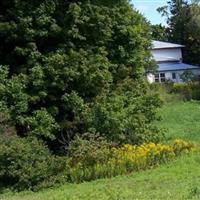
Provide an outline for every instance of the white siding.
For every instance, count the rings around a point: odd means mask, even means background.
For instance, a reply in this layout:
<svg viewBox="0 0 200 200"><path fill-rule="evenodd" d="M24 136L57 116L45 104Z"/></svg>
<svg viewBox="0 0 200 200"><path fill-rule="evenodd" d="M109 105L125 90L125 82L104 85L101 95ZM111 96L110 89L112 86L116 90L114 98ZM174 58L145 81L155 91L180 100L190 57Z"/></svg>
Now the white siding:
<svg viewBox="0 0 200 200"><path fill-rule="evenodd" d="M166 80L170 80L174 82L181 83L179 82L183 82L180 77L181 77L181 76L184 71L185 70L180 70L178 71L173 71L159 72L160 73L165 73L165 76ZM147 75L147 79L149 83L154 83L155 81L155 75L154 75L150 73L148 74ZM191 70L194 75L199 76L200 76L200 70L198 69L193 69L195 70ZM175 73L176 75L176 79L173 79L172 77L172 73Z"/></svg>
<svg viewBox="0 0 200 200"><path fill-rule="evenodd" d="M170 60L177 60L181 61L182 59L182 53L180 48L175 48L173 49L158 49L152 50L152 54L154 58L157 62L160 62Z"/></svg>
<svg viewBox="0 0 200 200"><path fill-rule="evenodd" d="M181 78L181 76L184 72L184 70L179 70L181 71L169 71L164 74L168 74L165 76L169 78L168 79L174 82L183 82ZM196 76L199 76L200 74L200 70L196 69L190 71ZM175 73L176 74L176 78L175 81L172 77L172 73Z"/></svg>
<svg viewBox="0 0 200 200"><path fill-rule="evenodd" d="M172 78L172 73L168 72L162 72L166 74L165 75L166 80L171 80Z"/></svg>

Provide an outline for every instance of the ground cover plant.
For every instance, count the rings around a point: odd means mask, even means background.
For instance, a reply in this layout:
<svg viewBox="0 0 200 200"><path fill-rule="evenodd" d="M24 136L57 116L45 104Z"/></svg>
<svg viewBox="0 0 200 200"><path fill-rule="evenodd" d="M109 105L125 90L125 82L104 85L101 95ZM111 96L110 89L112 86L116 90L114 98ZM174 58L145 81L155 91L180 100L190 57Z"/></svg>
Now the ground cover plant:
<svg viewBox="0 0 200 200"><path fill-rule="evenodd" d="M182 96L183 100L200 100L200 82L198 81L188 81L190 82L182 83L176 84L178 83L173 84L172 89L171 87L171 92L176 93L174 94L178 94Z"/></svg>
<svg viewBox="0 0 200 200"><path fill-rule="evenodd" d="M183 83L174 83L170 81L162 84L159 84L155 83L150 85L149 89L149 93L158 94L162 101L166 103L173 102L187 101L196 100L200 100L200 82L196 80L196 78L193 80L188 80Z"/></svg>
<svg viewBox="0 0 200 200"><path fill-rule="evenodd" d="M173 200L175 199L180 200L196 199L197 200L200 198L200 170L199 166L200 160L200 155L199 150L191 154L184 155L173 161L167 164L158 166L160 167L142 172L135 172L126 176L120 176L115 178L95 181L79 184L67 184L61 187L42 191L36 193L26 192L16 194L14 193L8 193L0 196L0 199L5 200L40 200L38 199L47 200L55 200L59 199L63 200L72 199L76 200L83 199L91 200L95 198L100 200L117 199L143 199L147 200L152 199L159 199L164 200L168 199ZM200 125L199 110L200 112L199 102L174 102L165 105L160 111L163 120L159 122L159 126L166 128L168 127L168 131L166 135L166 142L171 142L176 138L182 138L186 140L193 140L200 144L199 135Z"/></svg>
<svg viewBox="0 0 200 200"><path fill-rule="evenodd" d="M0 200L91 200L95 199L99 200L122 199L131 200L135 199L144 200L152 200L156 199L163 200L190 200L188 199L198 200L200 197L200 170L199 166L200 158L199 153L193 155L189 155L181 157L177 160L166 165L161 165L160 167L146 171L133 173L127 176L120 176L110 179L103 179L95 181L78 184L66 184L61 187L57 188L44 190L36 193L34 192L26 192L14 194L12 193L8 193L0 196Z"/></svg>
<svg viewBox="0 0 200 200"><path fill-rule="evenodd" d="M133 172L145 170L153 167L158 166L163 163L166 163L185 153L193 152L196 148L196 143L177 139L172 144L148 143L141 145L132 145L126 144L120 147L119 146L105 149L105 146L101 152L101 147L94 149L89 143L87 147L87 152L83 152L82 154L73 153L70 158L69 165L69 181L75 183L79 183L85 181L89 181L94 180L100 178L108 178L119 175L126 174Z"/></svg>
<svg viewBox="0 0 200 200"><path fill-rule="evenodd" d="M69 148L70 155L61 157L50 155L48 148L45 146L35 138L20 138L16 136L11 138L0 141L0 172L1 188L5 189L10 188L16 190L22 190L26 189L37 190L42 188L56 185L58 183L77 183L94 180L101 178L108 178L119 175L148 169L163 163L165 163L185 153L193 152L196 148L195 143L181 140L175 140L173 144L148 143L140 145L132 145L128 144L120 146L118 145L112 147L104 138L95 136L90 136L90 139L81 138L77 137Z"/></svg>

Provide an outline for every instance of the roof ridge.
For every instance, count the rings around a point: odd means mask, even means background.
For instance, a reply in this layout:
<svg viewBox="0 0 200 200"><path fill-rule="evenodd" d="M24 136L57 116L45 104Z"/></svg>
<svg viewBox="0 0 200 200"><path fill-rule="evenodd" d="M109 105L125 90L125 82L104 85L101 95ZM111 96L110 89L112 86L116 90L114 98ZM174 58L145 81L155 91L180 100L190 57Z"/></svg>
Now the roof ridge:
<svg viewBox="0 0 200 200"><path fill-rule="evenodd" d="M181 48L185 46L183 45L170 42L159 41L157 40L152 40L152 49L159 49L174 48Z"/></svg>

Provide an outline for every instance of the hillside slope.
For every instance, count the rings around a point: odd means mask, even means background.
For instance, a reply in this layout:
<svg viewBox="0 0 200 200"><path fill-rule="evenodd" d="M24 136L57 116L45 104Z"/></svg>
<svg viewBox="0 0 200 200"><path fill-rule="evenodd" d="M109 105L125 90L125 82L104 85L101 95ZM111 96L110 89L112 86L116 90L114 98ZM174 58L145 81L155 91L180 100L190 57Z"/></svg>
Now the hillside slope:
<svg viewBox="0 0 200 200"><path fill-rule="evenodd" d="M177 200L190 199L200 199L200 152L198 151L192 154L184 156L168 164L147 171L135 173L127 176L120 176L115 178L100 180L88 183L65 185L61 187L42 191L37 193L27 192L14 195L12 194L8 194L0 196L0 200L95 200L131 200L135 199L144 200L156 199L161 200L173 199ZM171 140L175 138L182 138L194 140L200 144L200 104L197 102L188 102L186 103L176 103L165 105L160 112L163 118L163 119L159 124L160 126L168 129L166 139Z"/></svg>

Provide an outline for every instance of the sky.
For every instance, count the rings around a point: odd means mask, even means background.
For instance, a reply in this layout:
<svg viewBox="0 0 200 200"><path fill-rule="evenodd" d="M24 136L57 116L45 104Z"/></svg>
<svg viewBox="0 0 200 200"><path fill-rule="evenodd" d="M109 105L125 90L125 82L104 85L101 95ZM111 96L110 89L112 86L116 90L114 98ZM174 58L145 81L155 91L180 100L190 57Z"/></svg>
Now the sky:
<svg viewBox="0 0 200 200"><path fill-rule="evenodd" d="M159 7L163 6L167 4L167 0L132 0L131 2L137 10L138 10L153 24L161 24L165 25L166 23L165 19L158 13L156 9Z"/></svg>

